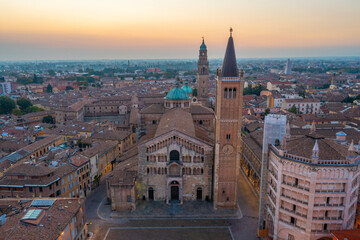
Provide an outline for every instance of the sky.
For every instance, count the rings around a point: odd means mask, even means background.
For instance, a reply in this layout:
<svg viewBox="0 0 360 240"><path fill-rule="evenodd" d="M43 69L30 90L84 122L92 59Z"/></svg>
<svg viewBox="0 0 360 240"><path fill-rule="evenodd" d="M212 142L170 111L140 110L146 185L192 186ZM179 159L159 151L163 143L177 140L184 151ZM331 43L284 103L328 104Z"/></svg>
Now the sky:
<svg viewBox="0 0 360 240"><path fill-rule="evenodd" d="M360 0L208 0L0 0L0 60L41 60L94 59L132 59L197 58L199 47L204 35L209 58L221 58L224 54L230 26L233 30L237 58L302 57L345 56L360 56Z"/></svg>

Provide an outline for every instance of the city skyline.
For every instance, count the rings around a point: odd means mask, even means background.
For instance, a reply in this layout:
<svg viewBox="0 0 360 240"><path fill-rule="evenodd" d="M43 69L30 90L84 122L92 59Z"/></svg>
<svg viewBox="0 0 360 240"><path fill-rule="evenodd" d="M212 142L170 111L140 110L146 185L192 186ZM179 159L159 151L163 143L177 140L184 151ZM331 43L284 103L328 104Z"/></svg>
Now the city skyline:
<svg viewBox="0 0 360 240"><path fill-rule="evenodd" d="M109 0L100 2L83 0L74 2L67 1L50 1L39 0L31 1L18 0L14 1L3 1L0 6L5 11L0 17L0 22L7 23L0 25L0 60L25 60L130 59L195 58L203 35L209 50L209 58L223 58L224 45L229 27L234 27L235 46L239 58L316 57L343 56L360 56L360 17L357 13L360 9L360 2L353 0L344 2L336 0L330 1L320 0L315 2L306 0L300 2L286 1L269 2L260 0L250 2L229 0L220 4L215 1L198 1L194 3L190 1L170 2L160 0L149 3L143 0L134 2L120 2Z"/></svg>

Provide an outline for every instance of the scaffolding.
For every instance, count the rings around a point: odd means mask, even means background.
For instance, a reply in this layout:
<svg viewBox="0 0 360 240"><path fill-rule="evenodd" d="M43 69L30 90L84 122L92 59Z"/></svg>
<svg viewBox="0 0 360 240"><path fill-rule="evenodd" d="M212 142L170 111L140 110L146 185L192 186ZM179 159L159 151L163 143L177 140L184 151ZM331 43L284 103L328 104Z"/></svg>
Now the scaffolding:
<svg viewBox="0 0 360 240"><path fill-rule="evenodd" d="M258 221L258 236L263 237L267 236L267 230L265 226L265 210L266 202L267 180L269 148L269 144L276 145L280 145L284 135L286 134L286 128L287 120L285 115L270 114L265 117L263 138L262 155L261 175L260 190L259 216Z"/></svg>

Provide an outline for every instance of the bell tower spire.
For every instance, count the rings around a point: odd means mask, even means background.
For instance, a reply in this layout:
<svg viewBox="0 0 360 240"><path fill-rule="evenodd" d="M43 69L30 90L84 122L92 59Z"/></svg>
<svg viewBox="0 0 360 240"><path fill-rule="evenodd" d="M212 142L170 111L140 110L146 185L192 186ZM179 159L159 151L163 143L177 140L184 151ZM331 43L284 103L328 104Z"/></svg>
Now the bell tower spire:
<svg viewBox="0 0 360 240"><path fill-rule="evenodd" d="M230 33L223 63L222 69L217 71L216 84L216 97L215 112L216 116L215 141L214 178L214 208L230 208L234 209L238 208L237 198L238 200L237 183L240 167L241 139L243 92L243 70L240 75L237 67L234 44L232 33L232 29L230 29Z"/></svg>
<svg viewBox="0 0 360 240"><path fill-rule="evenodd" d="M209 64L207 56L207 47L205 44L204 37L202 37L202 43L200 47L199 53L198 66L197 87L197 93L199 98L208 98L208 94L209 76Z"/></svg>

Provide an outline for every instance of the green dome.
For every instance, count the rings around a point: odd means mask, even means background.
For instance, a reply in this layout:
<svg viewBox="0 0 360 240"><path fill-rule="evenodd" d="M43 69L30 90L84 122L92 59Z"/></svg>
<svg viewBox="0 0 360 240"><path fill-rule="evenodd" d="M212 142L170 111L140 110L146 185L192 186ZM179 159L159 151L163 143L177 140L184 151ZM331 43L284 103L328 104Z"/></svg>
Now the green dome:
<svg viewBox="0 0 360 240"><path fill-rule="evenodd" d="M191 94L193 91L191 87L187 85L189 84L188 83L186 80L184 87L183 85L181 89L183 89L187 94Z"/></svg>
<svg viewBox="0 0 360 240"><path fill-rule="evenodd" d="M180 88L176 87L176 88L171 89L166 96L166 99L169 100L185 100L189 99L189 97L187 93L187 92Z"/></svg>
<svg viewBox="0 0 360 240"><path fill-rule="evenodd" d="M204 42L204 38L200 47L200 50L207 50L207 48Z"/></svg>

